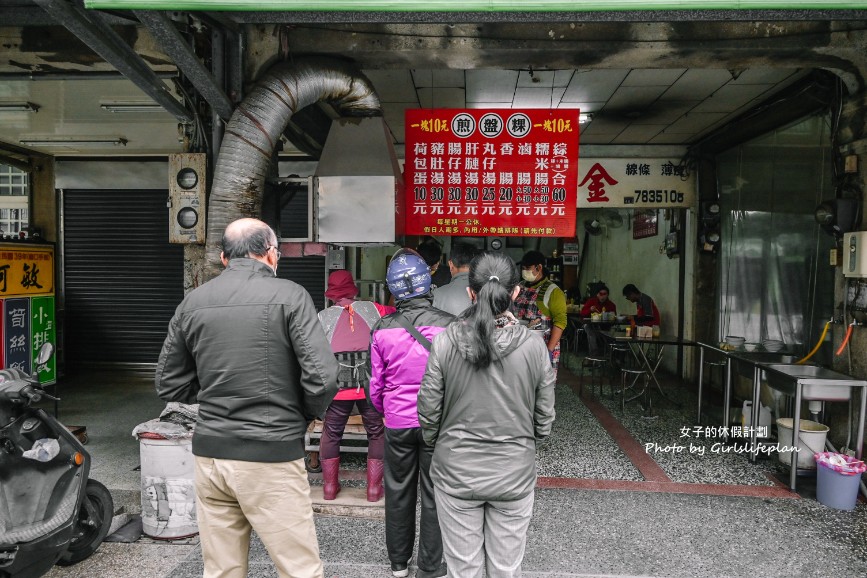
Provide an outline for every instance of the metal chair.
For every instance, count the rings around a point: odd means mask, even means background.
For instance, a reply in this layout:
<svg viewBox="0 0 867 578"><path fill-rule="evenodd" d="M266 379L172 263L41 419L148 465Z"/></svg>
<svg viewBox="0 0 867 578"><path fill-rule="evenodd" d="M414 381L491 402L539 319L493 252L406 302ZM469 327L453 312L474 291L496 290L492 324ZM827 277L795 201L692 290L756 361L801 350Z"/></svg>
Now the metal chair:
<svg viewBox="0 0 867 578"><path fill-rule="evenodd" d="M631 401L638 398L647 391L650 377L646 369L640 366L629 345L625 343L612 343L609 351L612 369L620 372L620 382L621 410L625 412L625 405L627 401ZM633 389L642 377L643 379L643 384L640 392L627 400L626 394L627 390Z"/></svg>
<svg viewBox="0 0 867 578"><path fill-rule="evenodd" d="M610 369L612 374L616 374L621 369L629 365L632 358L632 355L628 344L620 342L613 342L608 344L607 355L609 362Z"/></svg>
<svg viewBox="0 0 867 578"><path fill-rule="evenodd" d="M588 356L583 358L581 366L582 370L581 378L579 382L579 396L583 395L584 380L588 377L587 373L589 369L590 384L592 393L594 384L599 386L599 396L602 397L603 383L603 376L606 371L608 364L608 360L604 357Z"/></svg>
<svg viewBox="0 0 867 578"><path fill-rule="evenodd" d="M649 379L648 372L643 368L621 367L621 410L625 412L625 406L626 402L636 399L648 391ZM639 393L628 400L626 398L626 393L627 389L631 389L642 377L644 381L642 389ZM648 406L647 410L649 411L650 398L648 393L647 400ZM629 381L629 386L626 385Z"/></svg>
<svg viewBox="0 0 867 578"><path fill-rule="evenodd" d="M579 324L575 324L570 326L572 330L572 353L577 356L578 356L581 349L581 343L582 339L586 344L587 339L585 330L583 326Z"/></svg>

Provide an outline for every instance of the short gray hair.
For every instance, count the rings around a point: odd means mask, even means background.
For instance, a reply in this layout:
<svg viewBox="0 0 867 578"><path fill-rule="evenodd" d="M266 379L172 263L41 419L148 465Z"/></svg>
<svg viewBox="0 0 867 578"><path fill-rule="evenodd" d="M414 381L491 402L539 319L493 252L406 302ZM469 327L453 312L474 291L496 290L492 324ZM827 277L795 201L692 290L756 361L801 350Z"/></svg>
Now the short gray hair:
<svg viewBox="0 0 867 578"><path fill-rule="evenodd" d="M244 218L234 221L227 226L221 241L224 257L228 260L241 257L265 256L270 247L277 246L278 242L275 232L265 223L257 219Z"/></svg>

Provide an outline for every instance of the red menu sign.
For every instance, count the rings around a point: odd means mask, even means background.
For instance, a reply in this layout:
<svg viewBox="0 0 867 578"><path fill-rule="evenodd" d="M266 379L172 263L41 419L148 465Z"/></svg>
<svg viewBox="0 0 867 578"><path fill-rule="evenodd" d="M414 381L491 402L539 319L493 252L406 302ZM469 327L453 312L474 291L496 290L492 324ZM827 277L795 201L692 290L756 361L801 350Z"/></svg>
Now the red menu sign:
<svg viewBox="0 0 867 578"><path fill-rule="evenodd" d="M576 221L579 126L579 110L516 109L407 109L405 119L405 179L406 235L506 236L574 237Z"/></svg>

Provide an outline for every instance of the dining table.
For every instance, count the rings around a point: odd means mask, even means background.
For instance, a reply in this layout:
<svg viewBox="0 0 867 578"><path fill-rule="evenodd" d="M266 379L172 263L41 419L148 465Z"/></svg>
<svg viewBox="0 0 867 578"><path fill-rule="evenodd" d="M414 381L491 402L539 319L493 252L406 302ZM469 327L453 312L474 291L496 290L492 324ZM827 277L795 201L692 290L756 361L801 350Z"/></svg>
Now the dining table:
<svg viewBox="0 0 867 578"><path fill-rule="evenodd" d="M567 313L567 327L572 327L574 336L573 342L574 344L574 352L578 354L578 341L577 336L581 331L585 331L589 328L595 331L603 331L610 330L618 323L616 319L604 321L598 320L595 321L588 317L584 317L577 311L573 313Z"/></svg>
<svg viewBox="0 0 867 578"><path fill-rule="evenodd" d="M662 334L658 336L649 338L639 338L633 335L628 337L616 331L609 330L600 332L608 342L614 344L619 343L626 344L638 365L648 374L648 381L653 383L661 397L680 408L680 403L666 395L659 382L657 374L665 350L667 346L682 347L691 347L696 346L697 342L679 336ZM630 401L645 395L645 417L649 418L656 417L653 413L650 393L645 385L641 392L631 398Z"/></svg>
<svg viewBox="0 0 867 578"><path fill-rule="evenodd" d="M573 323L577 326L590 326L596 329L603 330L609 330L619 323L616 319L612 319L604 321L600 320L594 320L591 318L582 316L578 313L568 313L567 318L569 322Z"/></svg>

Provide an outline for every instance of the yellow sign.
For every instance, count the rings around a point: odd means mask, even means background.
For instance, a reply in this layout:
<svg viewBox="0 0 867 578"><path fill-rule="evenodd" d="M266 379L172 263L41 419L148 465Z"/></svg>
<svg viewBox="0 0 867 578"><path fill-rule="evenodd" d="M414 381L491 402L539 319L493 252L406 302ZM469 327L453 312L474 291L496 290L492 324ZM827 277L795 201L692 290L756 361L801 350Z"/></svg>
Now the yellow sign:
<svg viewBox="0 0 867 578"><path fill-rule="evenodd" d="M9 244L9 243L0 244L0 298L13 297L26 297L38 295L54 295L54 247L33 246L22 243Z"/></svg>

